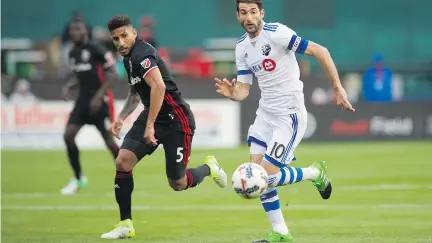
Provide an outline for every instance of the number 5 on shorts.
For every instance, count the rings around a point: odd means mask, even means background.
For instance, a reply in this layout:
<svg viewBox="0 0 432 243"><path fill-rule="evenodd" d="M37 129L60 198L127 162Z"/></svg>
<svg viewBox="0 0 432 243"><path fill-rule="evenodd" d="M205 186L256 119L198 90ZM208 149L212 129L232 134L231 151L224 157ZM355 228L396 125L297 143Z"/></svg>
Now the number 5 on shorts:
<svg viewBox="0 0 432 243"><path fill-rule="evenodd" d="M178 147L177 150L177 158L176 162L178 163L182 162L182 161L184 157L183 153L184 149L183 147Z"/></svg>

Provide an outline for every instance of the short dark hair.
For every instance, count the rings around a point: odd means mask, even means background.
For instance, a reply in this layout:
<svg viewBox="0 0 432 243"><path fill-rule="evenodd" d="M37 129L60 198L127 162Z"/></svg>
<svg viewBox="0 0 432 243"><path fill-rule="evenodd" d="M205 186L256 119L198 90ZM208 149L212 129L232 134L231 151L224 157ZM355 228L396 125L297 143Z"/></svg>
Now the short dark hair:
<svg viewBox="0 0 432 243"><path fill-rule="evenodd" d="M237 12L239 12L239 4L242 3L253 3L257 4L257 5L260 10L262 9L263 1L264 0L235 0L237 8Z"/></svg>
<svg viewBox="0 0 432 243"><path fill-rule="evenodd" d="M107 25L110 32L118 28L125 26L131 25L131 21L128 15L118 15L114 16L109 20Z"/></svg>

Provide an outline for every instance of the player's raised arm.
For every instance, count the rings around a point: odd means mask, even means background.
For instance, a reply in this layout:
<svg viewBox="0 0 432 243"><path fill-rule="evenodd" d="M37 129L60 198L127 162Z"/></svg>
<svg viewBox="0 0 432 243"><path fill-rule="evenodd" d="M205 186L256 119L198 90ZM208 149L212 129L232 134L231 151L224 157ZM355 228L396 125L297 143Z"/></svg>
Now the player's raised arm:
<svg viewBox="0 0 432 243"><path fill-rule="evenodd" d="M340 81L337 69L334 62L328 49L316 43L309 41L307 46L305 50L306 55L314 56L320 64L327 74L330 80L332 85L335 92L337 105L341 106L345 110L356 111L349 102L347 94Z"/></svg>
<svg viewBox="0 0 432 243"><path fill-rule="evenodd" d="M245 54L242 46L237 45L235 50L236 60L236 66L238 71L237 75L237 79L233 79L231 82L226 79L215 78L216 84L215 83L216 88L216 92L232 100L237 101L242 101L247 98L249 94L250 86L253 82L253 73L249 69L244 58Z"/></svg>
<svg viewBox="0 0 432 243"><path fill-rule="evenodd" d="M327 74L331 82L333 88L335 92L337 104L346 110L355 111L348 99L346 92L343 87L340 81L337 69L329 51L324 47L318 44L311 41L305 39L297 35L294 31L283 25L279 24L274 33L275 40L283 49L287 49L296 53L303 54L315 57L322 67Z"/></svg>

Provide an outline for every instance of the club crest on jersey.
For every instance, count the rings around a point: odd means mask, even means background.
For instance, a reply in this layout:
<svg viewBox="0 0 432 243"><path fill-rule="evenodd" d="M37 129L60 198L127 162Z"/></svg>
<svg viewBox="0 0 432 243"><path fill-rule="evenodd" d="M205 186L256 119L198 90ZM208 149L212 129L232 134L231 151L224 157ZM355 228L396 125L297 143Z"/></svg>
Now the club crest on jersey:
<svg viewBox="0 0 432 243"><path fill-rule="evenodd" d="M151 65L151 61L147 58L139 64L145 69L150 68Z"/></svg>
<svg viewBox="0 0 432 243"><path fill-rule="evenodd" d="M82 49L81 56L81 60L84 62L88 62L90 58L90 52L88 50L84 49L83 51Z"/></svg>
<svg viewBox="0 0 432 243"><path fill-rule="evenodd" d="M271 51L271 46L268 44L267 44L263 46L262 49L262 54L265 56L269 56L269 55Z"/></svg>

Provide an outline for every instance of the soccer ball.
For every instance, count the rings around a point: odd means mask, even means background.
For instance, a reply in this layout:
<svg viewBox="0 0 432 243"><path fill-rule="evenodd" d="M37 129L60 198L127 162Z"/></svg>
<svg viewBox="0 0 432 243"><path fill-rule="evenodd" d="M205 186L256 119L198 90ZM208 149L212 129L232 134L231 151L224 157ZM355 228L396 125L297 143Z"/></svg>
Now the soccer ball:
<svg viewBox="0 0 432 243"><path fill-rule="evenodd" d="M232 179L232 185L236 193L240 196L247 199L252 199L260 197L266 190L268 186L267 179L268 175L265 169L261 166L255 163L248 162L242 164L237 168L233 174Z"/></svg>

